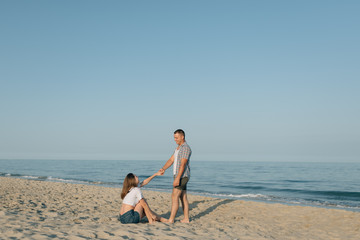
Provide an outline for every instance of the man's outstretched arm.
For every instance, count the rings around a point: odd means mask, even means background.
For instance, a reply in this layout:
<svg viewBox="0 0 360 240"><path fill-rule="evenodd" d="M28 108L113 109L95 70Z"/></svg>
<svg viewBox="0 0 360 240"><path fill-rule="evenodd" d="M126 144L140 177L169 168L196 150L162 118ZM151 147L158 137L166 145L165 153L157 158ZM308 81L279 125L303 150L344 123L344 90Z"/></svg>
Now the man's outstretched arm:
<svg viewBox="0 0 360 240"><path fill-rule="evenodd" d="M174 160L174 155L171 156L171 157L159 171L160 172L163 174L165 171L167 169L173 164Z"/></svg>

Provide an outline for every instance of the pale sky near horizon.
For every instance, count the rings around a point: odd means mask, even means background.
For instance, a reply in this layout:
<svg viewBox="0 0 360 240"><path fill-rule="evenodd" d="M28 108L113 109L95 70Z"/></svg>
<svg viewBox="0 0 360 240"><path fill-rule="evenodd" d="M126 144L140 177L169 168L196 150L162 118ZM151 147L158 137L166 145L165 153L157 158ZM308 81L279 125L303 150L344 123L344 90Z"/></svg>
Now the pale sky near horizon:
<svg viewBox="0 0 360 240"><path fill-rule="evenodd" d="M76 159L167 160L174 150L173 131L179 128L184 129L193 152L192 160L279 161L345 161L360 162L360 1L258 1L0 1L0 159Z"/></svg>

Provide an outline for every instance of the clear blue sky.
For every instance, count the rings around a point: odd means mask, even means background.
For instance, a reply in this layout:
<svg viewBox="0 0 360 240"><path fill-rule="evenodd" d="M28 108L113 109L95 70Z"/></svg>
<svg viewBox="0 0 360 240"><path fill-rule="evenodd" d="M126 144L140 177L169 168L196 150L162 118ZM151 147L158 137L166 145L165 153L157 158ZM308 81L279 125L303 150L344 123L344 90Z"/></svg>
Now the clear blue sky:
<svg viewBox="0 0 360 240"><path fill-rule="evenodd" d="M178 128L184 129L193 152L193 160L280 161L360 161L360 1L125 1L73 1L0 1L0 8L0 159L132 159L167 160L174 148L173 131Z"/></svg>

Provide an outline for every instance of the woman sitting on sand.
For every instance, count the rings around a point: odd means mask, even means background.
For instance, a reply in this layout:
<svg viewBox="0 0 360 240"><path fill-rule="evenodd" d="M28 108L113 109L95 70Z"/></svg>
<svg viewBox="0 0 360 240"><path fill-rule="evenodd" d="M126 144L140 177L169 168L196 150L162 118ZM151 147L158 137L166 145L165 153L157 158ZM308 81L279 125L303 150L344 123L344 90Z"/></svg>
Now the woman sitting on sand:
<svg viewBox="0 0 360 240"><path fill-rule="evenodd" d="M165 222L166 220L155 213L150 209L145 199L144 198L140 189L138 186L139 184L139 179L134 173L130 173L125 177L124 181L121 195L121 199L123 199L122 205L119 218L120 222L124 224L133 223L139 223L142 218L146 215L150 224L156 221L160 221ZM157 176L162 175L159 171L153 175L142 182L141 181L140 187L147 185L153 178Z"/></svg>

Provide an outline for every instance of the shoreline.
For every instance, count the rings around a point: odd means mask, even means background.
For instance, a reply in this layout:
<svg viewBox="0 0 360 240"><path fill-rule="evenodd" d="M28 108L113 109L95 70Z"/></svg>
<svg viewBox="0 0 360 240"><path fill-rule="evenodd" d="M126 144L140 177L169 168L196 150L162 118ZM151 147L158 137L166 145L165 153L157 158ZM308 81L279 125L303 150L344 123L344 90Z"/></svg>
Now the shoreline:
<svg viewBox="0 0 360 240"><path fill-rule="evenodd" d="M276 239L360 239L360 213L343 209L332 209L309 206L292 206L280 203L269 203L246 200L224 199L188 194L190 206L190 224L183 224L179 222L182 216L181 207L173 224L158 223L151 225L143 221L139 224L122 225L117 219L121 204L120 193L121 189L113 187L23 179L10 177L0 177L0 235L5 238L22 239L91 239L96 238L115 239L124 238L147 239ZM152 210L164 217L168 218L170 214L171 202L171 193L143 189L144 196L147 200Z"/></svg>
<svg viewBox="0 0 360 240"><path fill-rule="evenodd" d="M355 212L360 212L360 207L356 207L339 205L332 205L308 203L303 203L296 201L296 202L267 199L267 200L255 198L238 197L229 195L218 194L208 193L203 193L189 190L188 194L199 196L214 198L223 199L237 200L255 202L273 204L281 204L291 206L314 207L318 208L331 209L335 209L348 211ZM69 180L61 179L56 177L52 178L53 177L29 176L5 175L0 177L9 178L37 181L76 184L91 186L96 186L114 188L121 188L121 184L117 184L98 182L89 182L82 180ZM147 191L171 193L171 189L150 188L144 187L143 190ZM258 195L257 193L253 195Z"/></svg>

